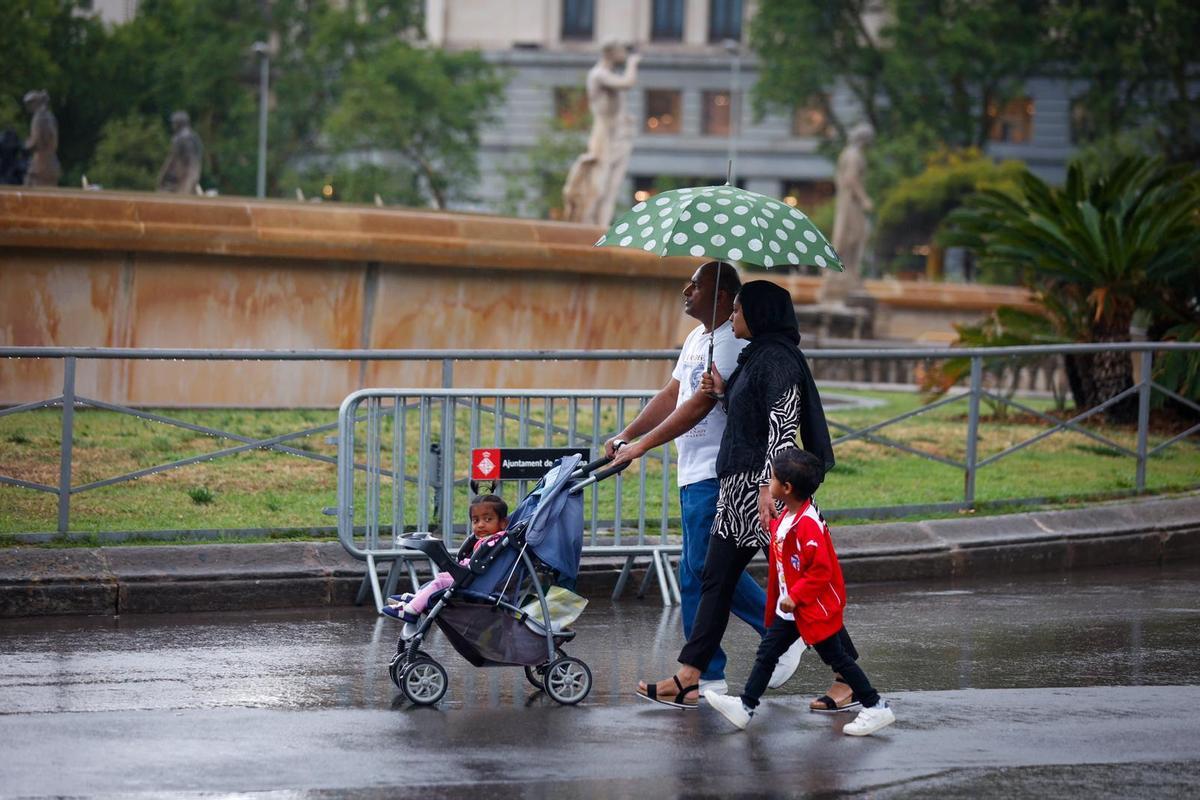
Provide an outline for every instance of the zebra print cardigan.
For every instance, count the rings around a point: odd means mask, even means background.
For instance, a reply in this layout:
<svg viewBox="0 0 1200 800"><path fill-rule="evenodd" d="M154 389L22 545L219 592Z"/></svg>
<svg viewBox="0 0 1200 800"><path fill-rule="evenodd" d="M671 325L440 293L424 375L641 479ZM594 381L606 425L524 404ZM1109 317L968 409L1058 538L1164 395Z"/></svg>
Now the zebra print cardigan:
<svg viewBox="0 0 1200 800"><path fill-rule="evenodd" d="M747 472L769 476L769 458L781 444L782 431L792 435L798 426L804 448L821 458L827 471L834 465L834 456L820 397L805 359L797 346L781 337L768 336L752 342L753 350L729 378L724 403L728 414L716 465L718 477ZM789 413L779 414L785 408Z"/></svg>

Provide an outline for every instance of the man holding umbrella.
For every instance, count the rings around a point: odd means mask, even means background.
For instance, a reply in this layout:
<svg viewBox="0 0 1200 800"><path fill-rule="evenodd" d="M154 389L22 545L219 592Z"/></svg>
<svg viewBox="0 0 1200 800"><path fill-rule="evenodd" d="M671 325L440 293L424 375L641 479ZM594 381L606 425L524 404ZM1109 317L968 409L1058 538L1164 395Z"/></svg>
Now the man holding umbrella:
<svg viewBox="0 0 1200 800"><path fill-rule="evenodd" d="M685 313L700 323L687 337L669 381L626 428L606 442L606 452L618 464L633 460L674 439L678 453L677 472L682 516L683 544L679 569L679 584L685 637L691 635L701 592L701 576L716 508L718 488L715 465L727 416L715 399L698 390L702 376L712 362L723 376L731 374L746 341L735 338L729 321L734 298L742 285L732 265L711 260L696 270L683 292ZM738 580L733 599L732 613L764 635L765 592L745 571ZM719 647L701 677L701 690L724 691L726 655ZM779 687L794 674L805 646L799 642L782 657L770 680L771 687Z"/></svg>

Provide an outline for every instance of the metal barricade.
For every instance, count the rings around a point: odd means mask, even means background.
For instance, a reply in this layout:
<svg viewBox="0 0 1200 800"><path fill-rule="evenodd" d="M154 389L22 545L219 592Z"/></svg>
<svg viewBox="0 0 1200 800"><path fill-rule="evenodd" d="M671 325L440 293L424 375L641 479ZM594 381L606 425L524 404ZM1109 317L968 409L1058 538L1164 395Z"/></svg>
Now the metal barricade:
<svg viewBox="0 0 1200 800"><path fill-rule="evenodd" d="M0 358L51 359L62 362L62 393L0 410L0 418L46 408L61 408L58 481L0 474L0 484L57 497L57 532L34 535L65 536L71 532L71 498L81 493L261 448L337 466L339 535L351 554L369 560L372 576L376 559L392 561L387 586L399 580L395 564L403 564L414 581L417 576L410 553L398 559L393 536L406 527L439 529L449 542L460 534L453 521L465 519L467 452L480 444L587 446L595 452L606 437L620 430L652 395L652 391L451 389L456 361L674 360L675 350L617 351L226 350L27 347L0 347ZM1200 406L1153 380L1156 353L1200 351L1198 343L1123 343L997 348L848 348L805 351L818 376L824 363L892 363L887 373L914 373L918 366L955 359L970 361L969 381L939 400L871 424L851 424L829 416L835 447L860 440L962 471L961 499L918 504L829 509L827 517L882 518L977 508L976 483L980 470L1056 434L1068 432L1088 438L1107 453L1136 461L1129 494L1145 492L1149 459L1168 448L1194 445L1200 424L1150 437L1150 422L1154 396L1196 413ZM98 359L149 361L434 361L442 363L443 389L364 390L348 396L337 421L271 436L251 436L189 422L165 412L131 407L81 395L76 388L76 362ZM626 558L616 592L623 588L636 558L650 558L642 589L656 576L666 603L677 595L669 559L679 551L670 448L662 448L642 459L636 470L593 491L588 505L586 554ZM75 409L100 409L229 440L228 447L73 485ZM1000 388L985 374L999 364L1040 364L1057 358L1102 353L1127 353L1135 370L1132 385L1067 419L1050 415ZM887 428L920 415L940 413L956 404L965 405L961 458L896 438ZM980 451L981 403L1010 407L1047 425L1044 430L993 452ZM1136 405L1136 440L1123 443L1084 423L1121 402ZM339 429L338 458L293 446L308 436ZM1004 506L1044 503L1047 497L1004 497ZM515 501L528 487L520 483L509 499ZM826 399L830 382L820 381ZM148 531L176 536L180 531Z"/></svg>
<svg viewBox="0 0 1200 800"><path fill-rule="evenodd" d="M436 531L452 550L466 534L471 450L481 447L584 447L598 454L605 438L629 423L654 394L647 391L610 391L367 389L350 394L339 409L337 505L329 511L337 516L339 539L350 554L367 561L367 572L359 594L360 603L370 591L378 608L405 572L415 587L419 581L415 564L425 557L402 546L400 536L410 531ZM630 478L622 475L586 489L584 554L588 556L624 557L625 563L615 593L620 594L637 557L651 559L641 591L652 575L657 576L665 605L678 602L679 592L669 558L679 553L678 520L671 515L675 494L671 447L664 445L640 460ZM511 507L527 494L535 481L518 479L500 487ZM389 564L382 588L378 580L378 565Z"/></svg>

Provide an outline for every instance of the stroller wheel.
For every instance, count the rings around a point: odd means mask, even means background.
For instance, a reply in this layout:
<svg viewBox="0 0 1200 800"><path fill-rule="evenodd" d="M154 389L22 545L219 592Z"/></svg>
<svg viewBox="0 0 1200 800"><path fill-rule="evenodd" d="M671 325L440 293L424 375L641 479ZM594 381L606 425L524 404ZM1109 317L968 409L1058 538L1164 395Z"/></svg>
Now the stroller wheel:
<svg viewBox="0 0 1200 800"><path fill-rule="evenodd" d="M393 683L397 688L401 688L400 679L400 673L405 664L403 653L397 653L392 658L388 668L389 675Z"/></svg>
<svg viewBox="0 0 1200 800"><path fill-rule="evenodd" d="M544 674L544 690L557 702L564 705L577 704L587 696L591 689L592 677L590 670L584 662L572 657L561 657L550 664Z"/></svg>
<svg viewBox="0 0 1200 800"><path fill-rule="evenodd" d="M524 671L528 682L538 690L544 690L544 683L542 678L535 667L525 666Z"/></svg>
<svg viewBox="0 0 1200 800"><path fill-rule="evenodd" d="M448 676L445 669L437 662L429 658L418 658L403 667L400 673L399 685L405 696L412 702L419 705L433 705L443 698L448 688Z"/></svg>
<svg viewBox="0 0 1200 800"><path fill-rule="evenodd" d="M406 665L408 653L406 648L398 651L392 658L388 666L389 675L393 683L397 688L401 688L400 675ZM418 650L416 654L417 659L433 659L424 650Z"/></svg>

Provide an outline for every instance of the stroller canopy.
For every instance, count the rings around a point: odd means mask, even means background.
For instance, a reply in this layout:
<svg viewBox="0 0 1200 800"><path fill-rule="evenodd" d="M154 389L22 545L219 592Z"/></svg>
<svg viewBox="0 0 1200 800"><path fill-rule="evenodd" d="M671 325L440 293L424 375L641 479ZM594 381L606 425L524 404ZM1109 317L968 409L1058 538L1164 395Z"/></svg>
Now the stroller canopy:
<svg viewBox="0 0 1200 800"><path fill-rule="evenodd" d="M543 563L555 570L564 578L573 579L577 577L583 542L583 495L570 495L571 476L582 459L577 455L565 457L542 478L537 486L519 505L510 517L509 528L527 519L525 535L529 547Z"/></svg>

